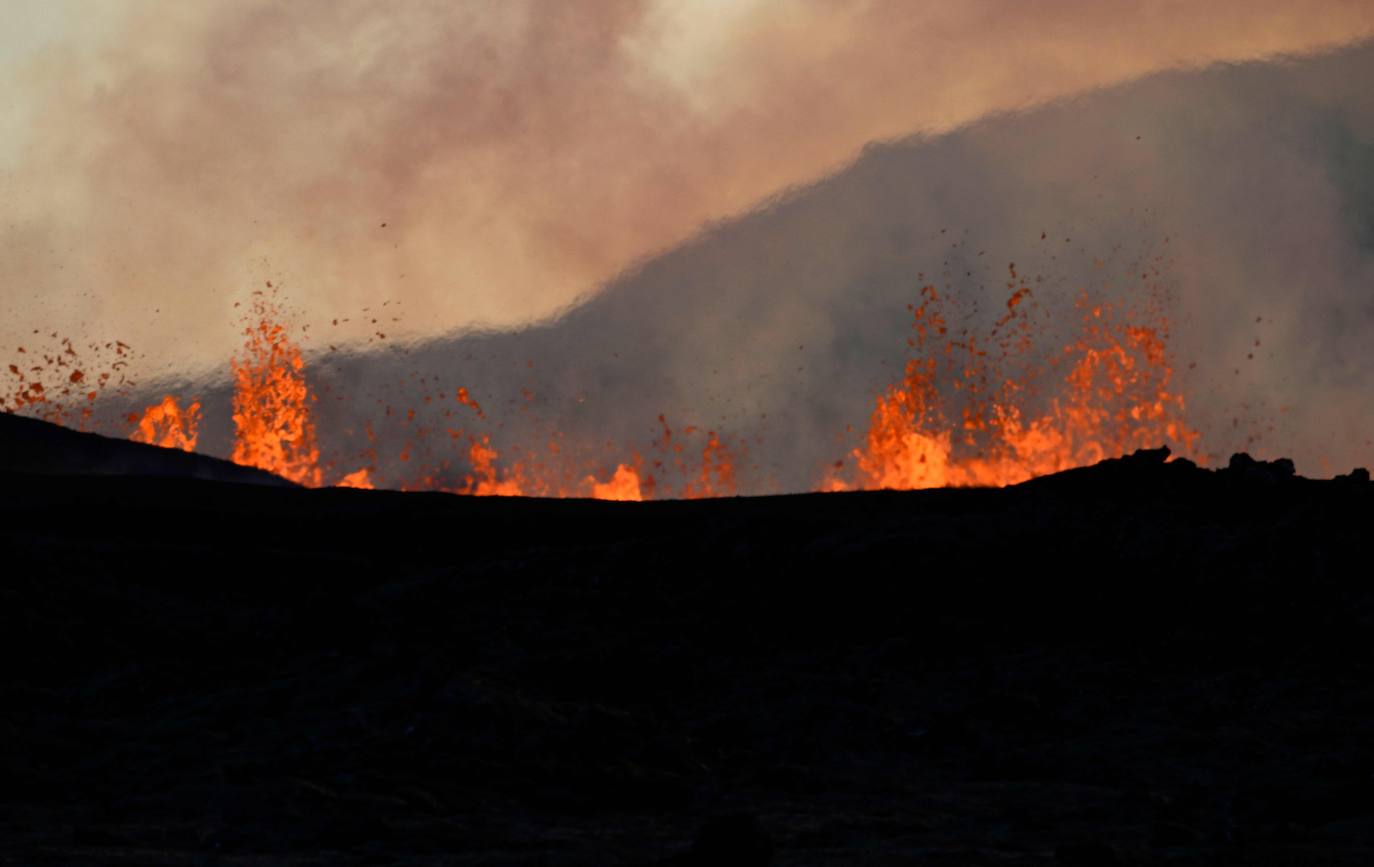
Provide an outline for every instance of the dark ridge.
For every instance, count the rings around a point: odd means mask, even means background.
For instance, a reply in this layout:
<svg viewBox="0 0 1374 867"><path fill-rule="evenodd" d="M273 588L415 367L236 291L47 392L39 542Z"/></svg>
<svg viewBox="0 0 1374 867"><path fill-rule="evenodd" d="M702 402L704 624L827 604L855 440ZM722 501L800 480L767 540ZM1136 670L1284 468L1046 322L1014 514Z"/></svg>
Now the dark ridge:
<svg viewBox="0 0 1374 867"><path fill-rule="evenodd" d="M1326 481L1297 478L1286 464L1239 457L1217 472L1152 451L1004 489L827 494L636 504L263 487L164 477L0 475L0 629L10 644L0 678L0 865L593 865L1368 864L1374 851L1374 594L1367 562L1374 493L1366 472Z"/></svg>
<svg viewBox="0 0 1374 867"><path fill-rule="evenodd" d="M274 486L290 486L289 482L270 473L221 459L68 429L51 423L14 414L0 413L0 471L53 475L105 475L171 477Z"/></svg>

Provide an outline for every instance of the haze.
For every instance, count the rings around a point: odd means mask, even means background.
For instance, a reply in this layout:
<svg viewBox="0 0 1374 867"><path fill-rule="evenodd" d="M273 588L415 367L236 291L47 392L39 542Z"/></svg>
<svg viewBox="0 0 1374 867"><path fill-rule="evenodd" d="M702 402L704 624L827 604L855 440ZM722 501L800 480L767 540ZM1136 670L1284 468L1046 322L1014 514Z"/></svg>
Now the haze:
<svg viewBox="0 0 1374 867"><path fill-rule="evenodd" d="M282 283L316 349L330 320L350 318L327 338L365 348L383 342L359 311L388 301L401 311L384 341L413 340L484 327L513 328L553 316L639 261L847 163L870 141L945 131L997 113L1073 96L1161 70L1324 50L1374 34L1374 6L1366 2L1062 2L1040 3L773 0L547 3L527 2L127 2L103 5L9 0L0 46L7 117L0 129L0 347L12 347L35 329L132 343L141 354L143 377L190 377L221 369L238 342L232 305L266 280Z"/></svg>

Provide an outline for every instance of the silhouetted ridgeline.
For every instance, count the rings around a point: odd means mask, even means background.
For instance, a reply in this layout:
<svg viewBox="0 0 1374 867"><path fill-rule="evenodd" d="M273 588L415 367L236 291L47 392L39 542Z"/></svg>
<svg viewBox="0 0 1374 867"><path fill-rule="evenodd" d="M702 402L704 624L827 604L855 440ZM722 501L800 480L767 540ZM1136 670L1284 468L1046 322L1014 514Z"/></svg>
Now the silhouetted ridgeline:
<svg viewBox="0 0 1374 867"><path fill-rule="evenodd" d="M24 416L0 413L0 471L40 474L156 476L283 486L291 484L276 476L251 467L244 467L226 460L73 430Z"/></svg>
<svg viewBox="0 0 1374 867"><path fill-rule="evenodd" d="M1145 453L1005 489L859 493L644 503L507 499L245 485L181 478L140 463L141 476L0 473L0 627L13 648L0 671L0 863L150 865L249 861L309 865L407 865L1304 864L1367 864L1374 835L1374 591L1365 562L1374 501L1367 472L1323 482L1295 477L1289 465L1238 458L1219 472ZM53 443L29 440L38 455L77 434L49 430ZM10 435L6 465L21 468L26 455Z"/></svg>

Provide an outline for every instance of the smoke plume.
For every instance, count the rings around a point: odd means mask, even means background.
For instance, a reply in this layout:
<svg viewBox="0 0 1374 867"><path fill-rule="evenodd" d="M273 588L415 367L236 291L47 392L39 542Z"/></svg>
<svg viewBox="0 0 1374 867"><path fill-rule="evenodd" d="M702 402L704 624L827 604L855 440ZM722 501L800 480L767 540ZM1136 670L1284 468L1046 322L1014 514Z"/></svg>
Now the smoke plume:
<svg viewBox="0 0 1374 867"><path fill-rule="evenodd" d="M473 328L517 326L555 314L635 263L794 185L805 184L850 160L865 142L953 128L993 112L1021 108L1173 67L1304 51L1374 32L1374 8L1358 0L1301 5L1271 0L1198 4L1063 2L1036 4L802 0L600 0L582 3L318 0L119 4L93 36L43 52L17 82L35 107L15 165L2 182L8 220L0 228L0 281L7 289L0 345L11 346L34 328L125 340L139 348L151 375L218 370L237 341L231 304L267 278L287 283L296 302L317 324L347 319L329 338L359 346ZM387 299L405 311L390 328L375 329L360 310ZM71 8L72 28L92 15L86 4Z"/></svg>

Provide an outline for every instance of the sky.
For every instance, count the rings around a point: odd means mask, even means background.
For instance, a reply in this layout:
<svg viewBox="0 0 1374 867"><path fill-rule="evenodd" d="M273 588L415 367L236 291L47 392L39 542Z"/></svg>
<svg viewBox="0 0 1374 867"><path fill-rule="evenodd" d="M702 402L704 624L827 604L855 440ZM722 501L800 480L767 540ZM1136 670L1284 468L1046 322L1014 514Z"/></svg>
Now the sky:
<svg viewBox="0 0 1374 867"><path fill-rule="evenodd" d="M268 280L278 284L314 337L364 348L485 328L513 329L557 315L637 264L854 161L868 143L955 129L990 116L1073 97L1159 71L1314 52L1374 35L1374 7L1367 0L1156 2L917 2L910 0L659 0L564 3L317 0L189 0L185 2L6 0L6 25L0 33L0 348L13 347L37 330L134 345L144 378L194 377L222 370L239 341L234 305ZM381 339L361 311L384 304L399 312Z"/></svg>

